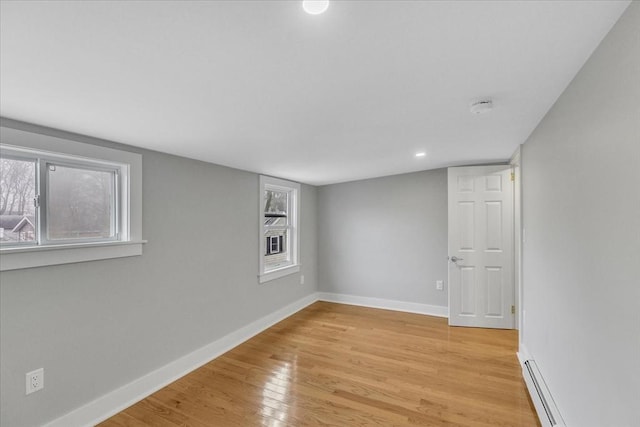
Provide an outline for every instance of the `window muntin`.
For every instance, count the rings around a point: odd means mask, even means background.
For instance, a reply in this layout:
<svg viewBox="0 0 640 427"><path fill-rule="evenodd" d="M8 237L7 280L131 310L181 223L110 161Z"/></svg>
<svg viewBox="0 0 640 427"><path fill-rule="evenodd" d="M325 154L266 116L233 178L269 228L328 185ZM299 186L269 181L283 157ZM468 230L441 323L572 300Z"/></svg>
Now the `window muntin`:
<svg viewBox="0 0 640 427"><path fill-rule="evenodd" d="M6 227L2 233L6 236L0 240L2 247L35 246L46 246L59 244L128 241L128 237L126 223L128 219L121 206L122 197L126 192L122 185L122 174L126 175L127 165L63 154L53 153L1 145L0 162L3 169L2 174L3 180L9 173L9 167L21 163L31 165L28 176L32 177L33 182L32 191L29 195L30 201L21 212L25 219L19 226L19 230L12 230L9 236ZM0 199L11 198L10 187L3 184ZM17 231L21 231L24 236L31 236L29 240L24 239L6 238L15 236ZM7 217L0 216L0 223L7 223Z"/></svg>
<svg viewBox="0 0 640 427"><path fill-rule="evenodd" d="M298 222L299 184L291 182L268 177L260 177L261 187L261 223L260 282L267 281L299 270L298 263Z"/></svg>

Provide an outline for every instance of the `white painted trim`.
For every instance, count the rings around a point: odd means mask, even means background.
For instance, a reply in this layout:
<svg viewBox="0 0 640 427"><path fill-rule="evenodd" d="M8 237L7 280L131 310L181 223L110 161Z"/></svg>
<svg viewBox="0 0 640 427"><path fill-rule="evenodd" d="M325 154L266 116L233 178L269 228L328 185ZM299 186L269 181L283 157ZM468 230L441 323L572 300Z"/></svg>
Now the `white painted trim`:
<svg viewBox="0 0 640 427"><path fill-rule="evenodd" d="M111 242L83 243L26 247L3 248L0 252L0 271L6 271L51 265L55 265L125 257L142 255L144 241L117 241Z"/></svg>
<svg viewBox="0 0 640 427"><path fill-rule="evenodd" d="M319 292L318 299L323 301L377 308L398 311L421 314L448 318L448 307L402 301L342 294L333 293Z"/></svg>
<svg viewBox="0 0 640 427"><path fill-rule="evenodd" d="M46 427L91 426L96 425L117 413L219 356L282 320L288 317L318 300L317 294L313 293L249 324L199 349L107 394L47 424Z"/></svg>
<svg viewBox="0 0 640 427"><path fill-rule="evenodd" d="M515 180L513 187L514 195L513 199L514 203L514 219L513 223L514 227L513 239L514 259L514 270L513 274L514 280L515 302L516 312L515 327L519 332L519 342L521 342L524 335L523 290L523 276L522 272L523 258L523 241L522 218L522 193L523 189L522 182L522 144L515 151L510 160L510 163Z"/></svg>
<svg viewBox="0 0 640 427"><path fill-rule="evenodd" d="M299 272L301 265L299 264L297 265L292 265L275 270L270 271L259 275L259 283L263 283L279 278L292 274Z"/></svg>

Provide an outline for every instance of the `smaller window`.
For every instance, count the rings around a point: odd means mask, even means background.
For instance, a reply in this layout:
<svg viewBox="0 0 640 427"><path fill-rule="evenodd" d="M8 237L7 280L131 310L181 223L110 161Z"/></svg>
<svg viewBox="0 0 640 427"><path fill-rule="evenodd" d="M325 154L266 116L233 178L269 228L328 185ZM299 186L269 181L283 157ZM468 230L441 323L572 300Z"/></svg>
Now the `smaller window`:
<svg viewBox="0 0 640 427"><path fill-rule="evenodd" d="M260 183L260 247L260 270L259 277L261 283L270 280L299 271L299 228L298 224L299 212L299 198L300 184L268 177L260 176Z"/></svg>

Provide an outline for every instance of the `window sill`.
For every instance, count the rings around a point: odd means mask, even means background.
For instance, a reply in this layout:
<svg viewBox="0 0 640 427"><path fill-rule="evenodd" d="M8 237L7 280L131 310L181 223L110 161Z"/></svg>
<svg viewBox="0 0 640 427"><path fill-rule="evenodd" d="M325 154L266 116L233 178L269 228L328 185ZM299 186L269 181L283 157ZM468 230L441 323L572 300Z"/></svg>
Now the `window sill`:
<svg viewBox="0 0 640 427"><path fill-rule="evenodd" d="M81 243L38 246L4 248L0 249L0 271L5 271L37 267L82 262L142 255L142 246L147 241L142 241Z"/></svg>
<svg viewBox="0 0 640 427"><path fill-rule="evenodd" d="M284 267L264 273L259 275L259 283L264 283L276 279L289 275L296 273L300 271L300 264L295 264L297 265L292 265Z"/></svg>

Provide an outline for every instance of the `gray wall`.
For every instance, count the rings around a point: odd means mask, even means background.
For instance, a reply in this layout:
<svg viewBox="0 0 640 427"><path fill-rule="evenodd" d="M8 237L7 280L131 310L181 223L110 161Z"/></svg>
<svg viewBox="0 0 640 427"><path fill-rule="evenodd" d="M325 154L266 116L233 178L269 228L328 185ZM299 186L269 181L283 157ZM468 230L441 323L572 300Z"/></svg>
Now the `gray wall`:
<svg viewBox="0 0 640 427"><path fill-rule="evenodd" d="M1 365L1 425L9 427L36 425L51 420L215 340L317 290L316 188L304 185L301 191L301 263L306 285L300 285L299 274L258 285L258 178L256 174L154 152L125 147L143 155L143 237L149 241L142 256L14 271L1 273L0 299ZM45 367L45 390L25 397L25 373L40 367ZM124 147L55 132L59 136L120 148ZM34 127L17 126L29 131Z"/></svg>
<svg viewBox="0 0 640 427"><path fill-rule="evenodd" d="M640 422L640 279L638 272L640 259L640 4L634 1L523 146L523 207L525 235L524 252L524 344L538 364L568 426L638 426Z"/></svg>
<svg viewBox="0 0 640 427"><path fill-rule="evenodd" d="M319 290L359 296L372 297L443 306L447 306L447 175L445 169L441 169L325 186L318 189L318 225L323 237L319 240ZM445 281L445 291L436 291L435 280Z"/></svg>

